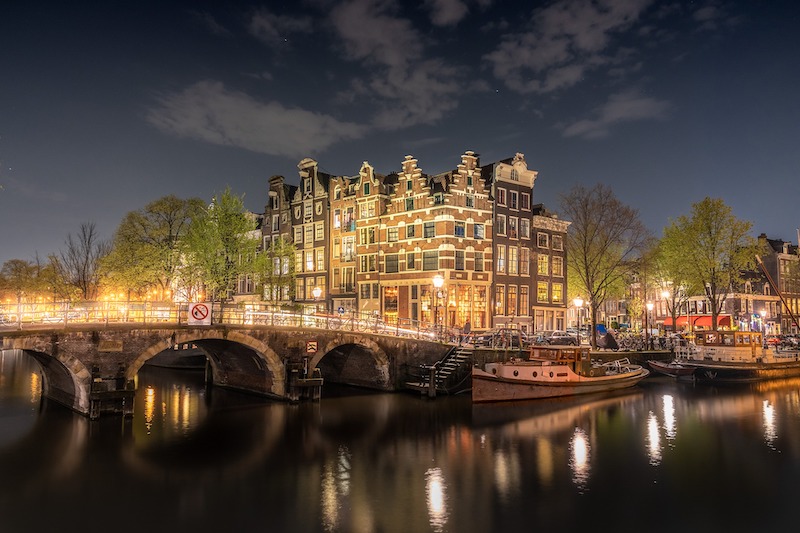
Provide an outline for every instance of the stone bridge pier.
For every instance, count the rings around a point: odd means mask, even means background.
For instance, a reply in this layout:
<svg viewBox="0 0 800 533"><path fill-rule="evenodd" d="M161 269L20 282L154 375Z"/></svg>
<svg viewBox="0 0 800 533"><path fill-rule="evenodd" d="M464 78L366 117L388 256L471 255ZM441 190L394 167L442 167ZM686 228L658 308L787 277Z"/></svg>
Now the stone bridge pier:
<svg viewBox="0 0 800 533"><path fill-rule="evenodd" d="M6 331L1 334L2 349L21 349L39 361L43 371L43 395L93 419L105 414L132 415L139 368L155 355L180 345L193 344L206 353L206 380L211 384L284 401L318 400L324 381L387 391L399 390L408 378L409 369L439 360L451 347L440 343L394 336L334 330L261 326L144 326L122 325L101 327L86 325L67 329Z"/></svg>

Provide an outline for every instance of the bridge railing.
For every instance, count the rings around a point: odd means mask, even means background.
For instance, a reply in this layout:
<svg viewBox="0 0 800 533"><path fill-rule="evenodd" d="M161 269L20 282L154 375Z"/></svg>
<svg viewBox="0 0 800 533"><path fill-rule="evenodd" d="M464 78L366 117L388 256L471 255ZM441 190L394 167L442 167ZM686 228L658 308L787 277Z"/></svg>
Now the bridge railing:
<svg viewBox="0 0 800 533"><path fill-rule="evenodd" d="M433 324L415 320L352 311L331 314L288 309L278 305L262 303L217 303L210 304L212 324L242 325L264 325L280 327L313 328L382 334L443 341L453 340L460 333L457 329L437 328ZM22 329L79 326L83 324L104 325L125 323L136 324L187 324L189 320L189 303L118 301L101 301L74 303L46 303L0 304L0 329Z"/></svg>

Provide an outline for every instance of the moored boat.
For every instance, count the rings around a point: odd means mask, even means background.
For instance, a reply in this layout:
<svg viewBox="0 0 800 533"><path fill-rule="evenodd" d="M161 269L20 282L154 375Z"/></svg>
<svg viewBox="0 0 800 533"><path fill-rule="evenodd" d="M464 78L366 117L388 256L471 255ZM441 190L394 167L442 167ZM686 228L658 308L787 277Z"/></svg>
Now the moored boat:
<svg viewBox="0 0 800 533"><path fill-rule="evenodd" d="M800 376L800 354L797 350L789 351L782 351L764 346L762 334L758 332L726 331L701 331L696 335L697 351L691 354L684 354L676 349L676 354L682 365L695 368L694 377L698 382L725 382L729 383L758 381L771 379L796 377Z"/></svg>
<svg viewBox="0 0 800 533"><path fill-rule="evenodd" d="M513 359L509 361L485 363L484 368L472 367L472 402L484 402L548 398L615 390L633 386L649 375L649 371L640 365L631 364L627 358L603 363L596 363L591 360L588 347L547 347L533 346L527 359Z"/></svg>
<svg viewBox="0 0 800 533"><path fill-rule="evenodd" d="M651 360L647 360L648 364L653 371L672 377L676 379L685 380L693 379L696 367L683 364L682 362L674 360L670 362Z"/></svg>

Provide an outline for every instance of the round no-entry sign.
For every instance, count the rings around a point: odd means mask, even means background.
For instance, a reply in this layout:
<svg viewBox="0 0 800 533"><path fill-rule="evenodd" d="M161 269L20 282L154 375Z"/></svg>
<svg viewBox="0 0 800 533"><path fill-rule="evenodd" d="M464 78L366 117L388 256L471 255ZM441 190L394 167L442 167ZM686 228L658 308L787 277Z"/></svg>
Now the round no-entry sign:
<svg viewBox="0 0 800 533"><path fill-rule="evenodd" d="M189 313L189 322L192 324L210 324L210 310L207 304L201 303L190 304Z"/></svg>

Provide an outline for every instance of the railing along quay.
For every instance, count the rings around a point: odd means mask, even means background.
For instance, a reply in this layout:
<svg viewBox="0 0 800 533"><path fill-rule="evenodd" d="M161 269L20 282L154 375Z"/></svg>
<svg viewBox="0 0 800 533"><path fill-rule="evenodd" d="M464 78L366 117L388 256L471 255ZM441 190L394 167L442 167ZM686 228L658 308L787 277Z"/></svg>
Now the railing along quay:
<svg viewBox="0 0 800 533"><path fill-rule="evenodd" d="M297 328L313 328L392 335L412 338L445 341L458 338L460 331L456 328L437 328L433 324L409 319L393 319L369 313L349 312L331 314L288 310L267 304L239 303L205 303L210 309L212 325L292 327ZM41 304L0 304L0 330L12 330L81 327L88 325L99 327L122 324L141 325L170 324L189 325L190 303L100 301L96 302Z"/></svg>

